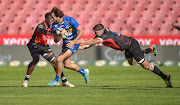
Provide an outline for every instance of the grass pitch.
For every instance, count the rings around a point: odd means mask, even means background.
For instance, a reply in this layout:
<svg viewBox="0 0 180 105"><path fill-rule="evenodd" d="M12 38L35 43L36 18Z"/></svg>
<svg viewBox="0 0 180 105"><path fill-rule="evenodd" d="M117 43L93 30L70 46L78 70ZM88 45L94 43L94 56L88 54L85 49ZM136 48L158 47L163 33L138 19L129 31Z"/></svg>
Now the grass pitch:
<svg viewBox="0 0 180 105"><path fill-rule="evenodd" d="M149 71L145 70L138 66L125 67L119 66L112 67L108 66L101 67L89 66L83 68L90 68L90 79L89 84L85 84L85 81L82 76L78 73L70 70L64 69L64 72L69 82L75 85L75 88L62 87L62 86L51 87L46 84L51 81L52 81L55 76L55 72L51 66L45 67L36 67L34 71L31 76L30 80L29 87L25 88L21 87L26 71L27 67L22 66L18 67L0 66L0 105L61 105L179 105L180 101L180 67L159 67L163 72L167 74L171 74L172 78L173 88L166 88L165 82L158 76L153 73Z"/></svg>

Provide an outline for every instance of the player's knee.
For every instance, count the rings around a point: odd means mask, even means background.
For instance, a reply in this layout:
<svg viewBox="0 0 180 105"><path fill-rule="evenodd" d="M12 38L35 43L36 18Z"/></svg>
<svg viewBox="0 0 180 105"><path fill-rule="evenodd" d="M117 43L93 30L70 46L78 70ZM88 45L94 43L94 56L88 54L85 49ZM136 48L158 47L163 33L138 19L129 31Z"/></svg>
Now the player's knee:
<svg viewBox="0 0 180 105"><path fill-rule="evenodd" d="M53 60L57 57L53 54L53 53L46 56L44 56L44 57L47 61L51 63L51 62L54 63L55 63L55 60Z"/></svg>
<svg viewBox="0 0 180 105"><path fill-rule="evenodd" d="M127 62L131 65L133 65L137 62L135 61L133 61L129 62L129 61Z"/></svg>
<svg viewBox="0 0 180 105"><path fill-rule="evenodd" d="M63 61L63 60L62 56L57 56L57 63L62 63Z"/></svg>
<svg viewBox="0 0 180 105"><path fill-rule="evenodd" d="M126 56L126 59L130 65L134 65L133 60L133 58L127 58Z"/></svg>
<svg viewBox="0 0 180 105"><path fill-rule="evenodd" d="M129 65L133 65L133 63L128 61Z"/></svg>
<svg viewBox="0 0 180 105"><path fill-rule="evenodd" d="M64 68L71 69L71 67L72 69L71 64L64 64Z"/></svg>
<svg viewBox="0 0 180 105"><path fill-rule="evenodd" d="M36 55L34 56L33 57L33 61L32 62L33 64L37 64L39 61L39 54L38 56Z"/></svg>

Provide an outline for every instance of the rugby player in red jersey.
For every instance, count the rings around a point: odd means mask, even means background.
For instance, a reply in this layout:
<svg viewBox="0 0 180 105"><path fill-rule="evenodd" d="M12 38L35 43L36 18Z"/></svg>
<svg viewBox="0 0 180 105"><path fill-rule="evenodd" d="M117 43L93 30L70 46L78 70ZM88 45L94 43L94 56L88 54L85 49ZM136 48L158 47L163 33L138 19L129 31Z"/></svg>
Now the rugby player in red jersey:
<svg viewBox="0 0 180 105"><path fill-rule="evenodd" d="M101 43L106 46L109 47L110 47L116 50L125 51L125 56L127 60L130 65L134 65L136 62L142 66L145 69L149 70L158 75L164 80L167 86L168 87L172 87L171 82L171 77L170 75L166 75L160 71L160 69L153 64L150 64L145 58L144 53L141 49L139 44L137 40L131 37L128 37L120 34L116 32L114 32L104 28L105 27L101 24L97 24L93 29L95 33L96 37L94 39L84 40L78 40L77 44L83 44L88 46L86 47L92 46L96 44Z"/></svg>
<svg viewBox="0 0 180 105"><path fill-rule="evenodd" d="M54 68L56 73L58 74L56 61L56 57L47 43L47 40L49 36L53 36L51 29L53 23L53 19L50 12L49 12L45 14L45 21L44 21L37 26L32 37L27 45L33 59L28 66L26 75L24 81L22 85L24 87L28 87L28 84L30 76L39 60L39 55L42 55ZM63 73L61 75L62 85L64 86L71 87L75 87L75 86L69 83ZM54 36L54 40L57 40L56 37L57 36Z"/></svg>

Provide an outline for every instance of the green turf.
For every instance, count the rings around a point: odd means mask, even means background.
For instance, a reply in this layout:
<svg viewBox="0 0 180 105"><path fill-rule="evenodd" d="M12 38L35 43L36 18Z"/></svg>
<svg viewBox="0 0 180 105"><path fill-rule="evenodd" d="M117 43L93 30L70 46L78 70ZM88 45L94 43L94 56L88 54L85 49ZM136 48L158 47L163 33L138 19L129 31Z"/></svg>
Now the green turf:
<svg viewBox="0 0 180 105"><path fill-rule="evenodd" d="M56 76L51 66L45 67L36 67L30 79L29 87L25 88L21 87L26 71L26 67L22 66L18 67L0 66L0 105L180 105L180 67L160 67L164 73L171 74L172 78L173 88L167 88L164 82L161 78L154 74L149 71L143 69L139 66L124 67L120 66L113 67L107 66L102 67L88 66L83 68L90 68L90 79L89 84L85 85L85 81L79 73L69 70L64 70L65 74L67 77L68 81L75 85L75 88L70 88L59 86L55 87L51 87L46 84L51 81Z"/></svg>

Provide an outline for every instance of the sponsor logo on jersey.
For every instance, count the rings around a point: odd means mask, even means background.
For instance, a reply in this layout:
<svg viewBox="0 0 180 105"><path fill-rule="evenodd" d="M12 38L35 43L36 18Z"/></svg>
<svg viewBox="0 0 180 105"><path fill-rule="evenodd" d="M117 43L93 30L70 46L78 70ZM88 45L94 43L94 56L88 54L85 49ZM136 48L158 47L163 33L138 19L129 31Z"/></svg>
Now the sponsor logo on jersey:
<svg viewBox="0 0 180 105"><path fill-rule="evenodd" d="M70 32L74 31L74 28L70 28L71 29L67 30L68 33L72 33Z"/></svg>
<svg viewBox="0 0 180 105"><path fill-rule="evenodd" d="M43 36L43 40L47 40L49 37L47 36Z"/></svg>
<svg viewBox="0 0 180 105"><path fill-rule="evenodd" d="M67 25L65 28L66 30L70 28L71 27Z"/></svg>

